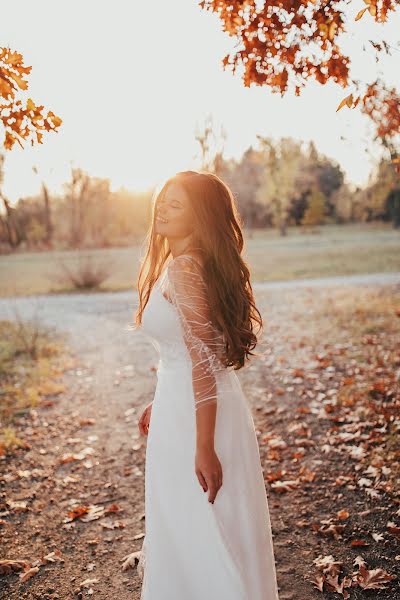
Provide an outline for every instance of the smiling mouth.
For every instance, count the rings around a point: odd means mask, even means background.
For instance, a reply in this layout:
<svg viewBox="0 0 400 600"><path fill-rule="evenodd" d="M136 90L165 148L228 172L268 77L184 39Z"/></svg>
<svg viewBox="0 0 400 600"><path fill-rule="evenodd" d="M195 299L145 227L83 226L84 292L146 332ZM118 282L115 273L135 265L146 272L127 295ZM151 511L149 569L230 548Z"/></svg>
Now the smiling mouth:
<svg viewBox="0 0 400 600"><path fill-rule="evenodd" d="M168 220L165 219L158 215L156 218L157 221L163 223L168 223Z"/></svg>

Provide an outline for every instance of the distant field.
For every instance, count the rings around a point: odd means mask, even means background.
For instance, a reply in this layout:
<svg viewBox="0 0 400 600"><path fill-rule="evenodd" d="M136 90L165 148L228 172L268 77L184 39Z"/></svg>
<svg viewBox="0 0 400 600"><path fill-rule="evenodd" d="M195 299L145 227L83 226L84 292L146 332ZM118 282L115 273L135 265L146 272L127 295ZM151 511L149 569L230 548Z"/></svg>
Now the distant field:
<svg viewBox="0 0 400 600"><path fill-rule="evenodd" d="M244 257L251 269L253 282L296 279L352 274L400 271L400 231L393 229L391 225L361 224L363 225L324 226L319 228L319 233L302 233L296 228L289 228L287 236L281 237L277 231L264 230L245 231L246 239ZM78 265L77 251L62 251L43 253L36 252L11 254L0 257L0 292L2 296L65 292L71 290L53 280L52 275L62 272L59 263L60 259L72 270ZM106 262L110 264L111 275L99 289L107 291L134 289L140 262L140 255L144 252L138 247L83 251L85 255L89 255L100 265Z"/></svg>

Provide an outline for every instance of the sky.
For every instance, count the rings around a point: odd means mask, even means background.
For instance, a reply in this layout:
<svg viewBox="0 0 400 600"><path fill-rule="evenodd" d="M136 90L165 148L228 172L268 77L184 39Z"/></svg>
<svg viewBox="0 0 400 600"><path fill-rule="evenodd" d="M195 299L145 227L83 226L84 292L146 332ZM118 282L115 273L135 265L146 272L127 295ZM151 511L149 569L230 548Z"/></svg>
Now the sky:
<svg viewBox="0 0 400 600"><path fill-rule="evenodd" d="M123 187L134 190L148 189L179 170L199 167L199 145L195 139L196 131L201 130L207 117L211 114L217 134L223 127L227 136L224 146L224 157L238 159L246 148L257 145L257 135L279 138L289 136L305 142L313 140L318 150L340 164L348 183L364 186L381 152L379 145L371 143L373 129L367 117L346 107L336 112L338 104L350 92L332 83L323 86L311 81L299 98L292 92L282 97L265 86L244 87L240 73L222 69L222 59L236 43L223 30L217 15L200 9L197 0L129 0L71 0L65 2L21 0L17 3L1 3L0 46L8 46L24 55L25 65L32 65L27 95L64 119L59 132L45 134L43 145L26 145L23 150L16 144L6 155L3 191L13 203L20 197L37 193L44 179L53 193L61 193L63 182L69 179L72 167L80 167L93 176L110 178L113 190ZM398 86L400 51L398 40L400 10L392 14L387 24L376 24L368 14L354 24L354 15L365 6L361 0L349 4L349 28L345 48L352 57L355 76L365 81L374 81L379 69L387 84ZM384 40L398 49L378 65L374 63L372 52L362 52L363 42L368 39Z"/></svg>

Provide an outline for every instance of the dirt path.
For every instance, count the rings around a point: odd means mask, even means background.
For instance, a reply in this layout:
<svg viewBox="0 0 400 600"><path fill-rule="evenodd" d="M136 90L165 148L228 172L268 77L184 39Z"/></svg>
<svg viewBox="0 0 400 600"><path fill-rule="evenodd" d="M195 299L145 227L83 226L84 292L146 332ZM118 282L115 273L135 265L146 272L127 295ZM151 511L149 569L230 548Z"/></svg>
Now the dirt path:
<svg viewBox="0 0 400 600"><path fill-rule="evenodd" d="M18 312L26 319L36 314L45 324L65 332L78 364L64 376L67 391L51 406L39 409L33 416L30 449L19 451L13 459L0 467L5 476L2 486L3 506L10 512L2 517L3 558L42 560L38 573L23 584L16 574L0 577L0 598L11 600L33 599L42 600L94 597L100 599L139 600L140 582L135 569L121 570L124 557L140 548L144 531L144 465L146 440L139 436L137 420L146 404L152 400L156 382L157 354L147 338L128 329L136 304L136 294L123 293L59 295L17 299ZM287 382L285 373L288 368L303 367L313 359L315 348L294 342L304 337L306 326L312 334L312 309L337 286L398 284L398 273L379 276L344 278L330 282L323 280L254 286L257 303L263 314L268 340L259 347L266 354L238 373L244 389L253 406L256 426L260 435L286 436L289 419L304 401ZM323 514L338 510L324 482L316 486L309 482L293 498L268 490L281 600L309 600L325 597L306 579L312 560L320 554L329 554L326 540L310 528L302 528L298 523L311 518L318 506ZM105 510L86 522L80 518L68 519L71 510L94 505ZM325 461L318 446L308 454L307 466L310 470ZM14 299L0 300L0 318L13 318ZM260 452L266 475L272 470L270 451L262 444ZM26 502L26 509L4 504L10 498L15 502ZM44 559L52 552L60 552L61 560ZM311 413L308 425L313 426Z"/></svg>

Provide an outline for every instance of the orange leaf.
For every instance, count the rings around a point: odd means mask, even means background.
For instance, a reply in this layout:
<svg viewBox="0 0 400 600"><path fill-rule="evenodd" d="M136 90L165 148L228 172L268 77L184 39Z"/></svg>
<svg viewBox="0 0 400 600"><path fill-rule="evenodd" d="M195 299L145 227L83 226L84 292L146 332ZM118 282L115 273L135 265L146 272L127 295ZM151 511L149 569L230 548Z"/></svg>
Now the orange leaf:
<svg viewBox="0 0 400 600"><path fill-rule="evenodd" d="M36 106L34 102L31 98L28 98L26 107L28 111L34 111L36 108Z"/></svg>
<svg viewBox="0 0 400 600"><path fill-rule="evenodd" d="M10 52L10 50L5 48L4 47L3 52L1 57L4 63L7 64L14 66L14 67L18 65L23 62L23 57L20 53L14 52Z"/></svg>
<svg viewBox="0 0 400 600"><path fill-rule="evenodd" d="M59 127L62 123L62 119L53 113L52 112L48 112L48 117L51 121L54 127Z"/></svg>
<svg viewBox="0 0 400 600"><path fill-rule="evenodd" d="M328 36L331 41L332 41L335 35L337 27L337 24L334 22L332 22L329 27L329 31Z"/></svg>
<svg viewBox="0 0 400 600"><path fill-rule="evenodd" d="M349 95L343 99L337 108L336 111L337 112L345 105L351 107L353 99L353 94L351 94Z"/></svg>
<svg viewBox="0 0 400 600"><path fill-rule="evenodd" d="M20 581L24 582L26 581L35 575L39 572L39 567L37 566L30 568L19 575L20 579Z"/></svg>
<svg viewBox="0 0 400 600"><path fill-rule="evenodd" d="M364 8L358 12L355 18L355 21L359 20L368 9L368 7Z"/></svg>
<svg viewBox="0 0 400 600"><path fill-rule="evenodd" d="M348 518L349 517L349 513L348 511L343 509L337 512L337 515L340 520L344 520Z"/></svg>
<svg viewBox="0 0 400 600"><path fill-rule="evenodd" d="M9 71L8 74L8 76L12 78L18 86L20 89L25 90L28 88L28 84L26 80L25 80L20 76L16 74L11 71Z"/></svg>

